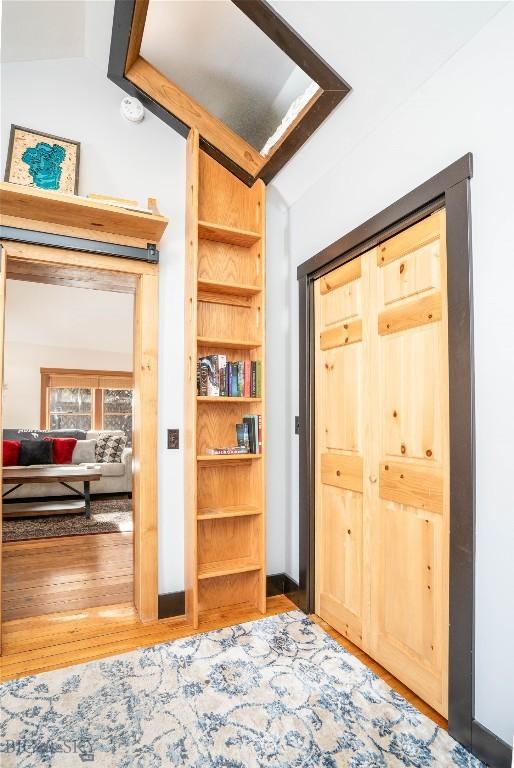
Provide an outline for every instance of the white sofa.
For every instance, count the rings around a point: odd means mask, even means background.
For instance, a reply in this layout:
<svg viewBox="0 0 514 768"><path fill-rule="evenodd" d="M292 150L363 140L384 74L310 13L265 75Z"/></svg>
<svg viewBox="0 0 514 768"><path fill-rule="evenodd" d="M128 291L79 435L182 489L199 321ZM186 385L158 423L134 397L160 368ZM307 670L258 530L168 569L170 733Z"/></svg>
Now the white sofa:
<svg viewBox="0 0 514 768"><path fill-rule="evenodd" d="M90 490L91 494L132 493L132 448L124 448L120 463L95 463L95 468L98 468L102 476L100 480L91 482ZM26 483L16 490L9 494L8 499L36 498L71 495L71 491L58 483ZM101 432L95 431L88 431L85 439L98 439ZM71 486L82 492L84 483L70 483ZM109 429L109 434L122 434L124 433ZM12 486L4 485L3 489L4 493ZM34 468L37 468L45 465L39 465ZM68 467L71 465L62 465Z"/></svg>

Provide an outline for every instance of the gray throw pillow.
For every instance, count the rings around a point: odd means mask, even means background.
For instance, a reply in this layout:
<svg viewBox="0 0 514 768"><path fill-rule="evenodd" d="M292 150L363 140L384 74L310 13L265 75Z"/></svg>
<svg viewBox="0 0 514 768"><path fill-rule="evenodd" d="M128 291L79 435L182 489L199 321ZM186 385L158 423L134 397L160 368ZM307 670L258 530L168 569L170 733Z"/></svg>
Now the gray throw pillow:
<svg viewBox="0 0 514 768"><path fill-rule="evenodd" d="M84 463L96 463L96 440L92 439L88 440L81 440L76 443L72 457L72 464L76 465Z"/></svg>
<svg viewBox="0 0 514 768"><path fill-rule="evenodd" d="M100 463L121 463L122 452L126 445L127 439L125 435L117 435L106 433L100 436L96 443L96 461Z"/></svg>

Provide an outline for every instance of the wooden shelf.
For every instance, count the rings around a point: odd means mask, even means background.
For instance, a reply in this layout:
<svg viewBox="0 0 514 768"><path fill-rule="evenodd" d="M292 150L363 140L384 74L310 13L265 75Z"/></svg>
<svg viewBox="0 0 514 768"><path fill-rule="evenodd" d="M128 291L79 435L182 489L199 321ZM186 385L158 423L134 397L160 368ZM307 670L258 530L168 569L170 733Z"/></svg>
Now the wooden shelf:
<svg viewBox="0 0 514 768"><path fill-rule="evenodd" d="M256 454L249 453L245 454L215 454L211 455L209 454L205 454L197 455L197 461L200 462L223 461L246 460L253 460L262 458L263 454Z"/></svg>
<svg viewBox="0 0 514 768"><path fill-rule="evenodd" d="M262 346L262 342L244 340L226 339L222 339L207 337L197 337L197 342L199 346L212 347L221 347L229 349L246 349L250 350Z"/></svg>
<svg viewBox="0 0 514 768"><path fill-rule="evenodd" d="M260 403L263 399L259 397L240 397L218 396L197 396L197 401L201 403L209 403L222 404L226 403L230 404L245 403Z"/></svg>
<svg viewBox="0 0 514 768"><path fill-rule="evenodd" d="M262 514L262 510L260 508L249 505L235 505L221 508L204 508L198 510L197 518L199 521L206 520L222 520L227 518L253 516Z"/></svg>
<svg viewBox="0 0 514 768"><path fill-rule="evenodd" d="M250 189L199 148L199 133L193 129L187 139L187 177L186 240L188 247L186 262L186 303L196 310L185 325L185 354L192 364L199 357L212 354L226 355L227 360L261 360L262 386L259 397L198 396L197 377L188 369L184 388L185 422L195 428L184 449L185 489L185 538L190 547L186 552L186 581L191 587L190 600L186 601L186 616L193 626L198 628L199 616L212 609L245 604L264 613L266 606L266 505L265 462L263 454L207 454L209 447L236 445L236 425L246 412L261 415L262 445L266 445L265 342L265 186L259 180ZM229 217L235 227L219 224Z"/></svg>
<svg viewBox="0 0 514 768"><path fill-rule="evenodd" d="M243 247L250 247L262 238L260 233L217 224L210 222L198 221L198 237L201 239L210 240Z"/></svg>
<svg viewBox="0 0 514 768"><path fill-rule="evenodd" d="M199 293L201 291L223 295L230 295L248 297L258 294L262 291L262 287L258 286L244 284L228 283L203 279L199 279L197 284Z"/></svg>
<svg viewBox="0 0 514 768"><path fill-rule="evenodd" d="M198 578L199 580L223 576L260 570L263 565L246 557L202 564L198 566Z"/></svg>
<svg viewBox="0 0 514 768"><path fill-rule="evenodd" d="M134 211L73 195L27 187L6 182L0 182L0 208L3 215L60 225L69 225L73 221L73 227L142 239L149 243L158 244L168 224L168 219L159 215Z"/></svg>

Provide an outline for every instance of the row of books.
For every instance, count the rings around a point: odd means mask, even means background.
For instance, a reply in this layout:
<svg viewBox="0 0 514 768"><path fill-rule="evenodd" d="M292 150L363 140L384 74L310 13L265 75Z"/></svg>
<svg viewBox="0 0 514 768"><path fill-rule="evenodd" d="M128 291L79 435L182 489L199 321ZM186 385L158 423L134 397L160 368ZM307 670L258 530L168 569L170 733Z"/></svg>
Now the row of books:
<svg viewBox="0 0 514 768"><path fill-rule="evenodd" d="M262 419L261 415L248 414L243 416L242 423L236 424L236 437L237 445L227 447L211 448L207 448L207 454L212 455L257 454L262 453Z"/></svg>
<svg viewBox="0 0 514 768"><path fill-rule="evenodd" d="M261 397L261 390L262 366L261 361L244 361L232 362L227 360L225 355L217 354L199 358L197 365L197 391L199 396L251 397Z"/></svg>

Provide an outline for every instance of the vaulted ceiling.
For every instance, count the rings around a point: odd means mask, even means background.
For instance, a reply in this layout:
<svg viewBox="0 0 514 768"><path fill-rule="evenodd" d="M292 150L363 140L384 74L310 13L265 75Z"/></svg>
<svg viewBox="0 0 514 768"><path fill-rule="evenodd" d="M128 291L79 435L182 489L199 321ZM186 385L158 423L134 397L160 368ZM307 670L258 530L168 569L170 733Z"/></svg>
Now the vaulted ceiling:
<svg viewBox="0 0 514 768"><path fill-rule="evenodd" d="M350 152L365 134L375 129L393 109L404 101L474 35L504 6L505 2L350 2L345 0L272 0L272 5L332 67L351 83L353 91L300 151L272 182L289 204L296 199L339 158ZM110 45L114 0L2 0L2 61L14 61L87 56L106 72ZM242 84L256 75L241 65L236 74Z"/></svg>

